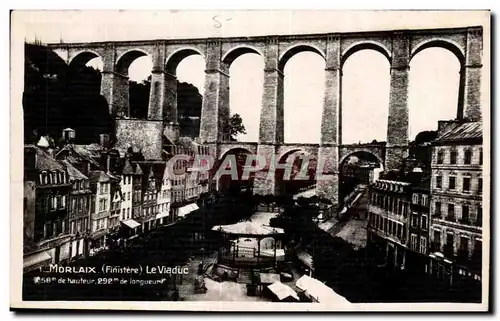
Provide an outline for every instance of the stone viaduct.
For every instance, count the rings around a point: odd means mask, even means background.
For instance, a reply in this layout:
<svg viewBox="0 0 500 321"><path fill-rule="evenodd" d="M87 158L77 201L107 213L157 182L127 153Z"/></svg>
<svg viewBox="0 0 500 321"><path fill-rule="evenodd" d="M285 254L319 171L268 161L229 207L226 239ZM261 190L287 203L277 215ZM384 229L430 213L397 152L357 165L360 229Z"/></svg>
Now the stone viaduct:
<svg viewBox="0 0 500 321"><path fill-rule="evenodd" d="M181 60L191 55L200 55L206 60L205 93L203 99L200 133L201 142L209 146L213 156L220 157L231 149L241 148L264 155L274 155L304 149L326 160L323 173L333 175L331 181L322 181L317 184L318 195L329 198L336 203L338 196L338 170L340 161L349 153L360 151L373 153L384 165L385 169L395 168L408 149L408 95L409 63L416 54L429 47L440 47L450 50L459 59L461 66L457 118L481 119L480 95L483 37L481 26L443 29L374 31L364 32L221 38L155 40L60 44L49 44L50 48L66 61L70 67L79 68L95 57L102 57L103 63L101 93L108 102L110 115L116 120L115 133L118 148L132 145L141 148L146 158L161 159L164 136L175 139L178 135L176 84L176 68ZM387 136L387 144L383 146L343 146L341 136L341 86L343 65L352 54L363 49L373 49L384 55L390 63L390 91ZM320 141L318 145L284 144L284 101L283 97L285 64L293 55L305 51L315 52L325 59L325 88ZM262 56L264 63L264 86L260 120L259 141L255 143L225 142L230 111L229 96L229 67L236 58L245 53L256 53ZM147 119L133 119L129 118L128 81L128 69L133 60L144 55L151 56L153 64L150 98ZM255 185L255 194L274 194L276 182L257 175Z"/></svg>

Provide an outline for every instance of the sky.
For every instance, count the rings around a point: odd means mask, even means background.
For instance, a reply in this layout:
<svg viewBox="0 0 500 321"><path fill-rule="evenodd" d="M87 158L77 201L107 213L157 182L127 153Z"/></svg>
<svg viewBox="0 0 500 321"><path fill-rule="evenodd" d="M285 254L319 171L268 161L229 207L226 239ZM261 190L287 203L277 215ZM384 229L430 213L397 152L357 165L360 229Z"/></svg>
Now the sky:
<svg viewBox="0 0 500 321"><path fill-rule="evenodd" d="M480 25L483 17L455 11L453 18L445 12L426 12L425 17L416 13L396 14L392 12L273 11L235 11L167 11L155 12L147 11L71 12L24 12L25 37L28 41L36 39L46 42L73 42L211 37L216 36L241 36L399 29L414 28L453 27ZM342 89L342 143L386 141L389 97L390 68L389 63L383 55L372 50L362 50L349 57L343 68ZM429 48L416 55L412 60L410 66L409 110L410 114L410 140L423 130L436 130L438 120L455 118L457 108L459 69L458 59L449 51L439 48ZM285 65L285 143L319 143L321 118L324 90L324 59L315 53L305 52L293 56ZM258 141L259 123L263 81L263 60L258 54L246 54L235 60L230 69L230 112L241 114L248 134L238 136L239 141ZM178 81L193 83L203 95L204 83L204 62L202 56L191 56L181 61L177 69ZM129 68L129 79L139 81L150 75L151 63L150 57L140 57ZM89 64L99 67L103 62L93 60Z"/></svg>

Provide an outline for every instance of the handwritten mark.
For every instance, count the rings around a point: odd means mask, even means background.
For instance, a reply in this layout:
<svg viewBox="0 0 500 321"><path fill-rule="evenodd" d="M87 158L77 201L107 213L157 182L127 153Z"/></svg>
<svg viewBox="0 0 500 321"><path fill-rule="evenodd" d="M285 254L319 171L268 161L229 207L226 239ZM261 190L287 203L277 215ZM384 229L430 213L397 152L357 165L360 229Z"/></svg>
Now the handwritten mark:
<svg viewBox="0 0 500 321"><path fill-rule="evenodd" d="M220 28L222 26L222 22L217 19L222 19L223 21L228 22L232 20L232 18L226 18L225 20L219 16L217 15L212 18L212 20L215 22L214 27L216 28Z"/></svg>

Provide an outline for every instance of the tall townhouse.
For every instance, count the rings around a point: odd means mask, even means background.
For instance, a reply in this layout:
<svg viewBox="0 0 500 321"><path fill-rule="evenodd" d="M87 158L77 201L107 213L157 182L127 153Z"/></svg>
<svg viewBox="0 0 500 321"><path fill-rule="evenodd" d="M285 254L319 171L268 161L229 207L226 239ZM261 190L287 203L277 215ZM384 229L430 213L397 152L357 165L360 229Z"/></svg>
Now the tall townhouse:
<svg viewBox="0 0 500 321"><path fill-rule="evenodd" d="M157 202L158 206L158 214L156 215L157 225L164 225L168 224L173 223L172 217L171 217L170 213L171 197L172 181L168 174L168 169L166 165L162 173L160 190L158 196Z"/></svg>
<svg viewBox="0 0 500 321"><path fill-rule="evenodd" d="M57 161L49 152L47 141L41 141L37 145L25 145L24 150L25 167L24 178L24 197L23 201L24 209L24 247L23 270L28 271L53 263L63 262L70 258L70 249L71 237L69 233L68 210L68 202L71 186L65 166Z"/></svg>
<svg viewBox="0 0 500 321"><path fill-rule="evenodd" d="M121 169L121 178L120 182L122 194L121 211L121 222L132 218L132 179L134 172L134 170L128 159L125 159L123 167Z"/></svg>
<svg viewBox="0 0 500 321"><path fill-rule="evenodd" d="M159 212L158 203L158 199L160 191L160 186L167 162L162 161L158 162L150 161L138 162L143 173L142 184L142 193L143 197L142 206L142 221L143 231L148 231L154 228L156 224L156 217Z"/></svg>
<svg viewBox="0 0 500 321"><path fill-rule="evenodd" d="M370 200L368 208L368 219L367 236L370 248L374 257L381 259L379 263L388 265L396 269L403 269L405 266L406 255L408 243L408 219L410 210L411 198L411 184L407 182L378 179L375 183L370 186Z"/></svg>
<svg viewBox="0 0 500 321"><path fill-rule="evenodd" d="M408 227L409 227L409 236L407 260L406 268L417 273L425 273L428 267L429 230L430 224L430 180L427 176L424 180L412 185L411 190L411 210Z"/></svg>
<svg viewBox="0 0 500 321"><path fill-rule="evenodd" d="M91 244L90 255L106 248L106 235L108 232L109 221L110 215L111 191L110 187L111 183L111 178L103 170L99 170L95 171L90 171L90 177L91 189L95 195L91 203Z"/></svg>
<svg viewBox="0 0 500 321"><path fill-rule="evenodd" d="M438 124L438 138L433 142L432 155L431 209L430 254L430 273L451 283L457 280L481 280L481 267L483 240L483 208L482 204L483 182L483 147L482 124L478 122L443 121Z"/></svg>
<svg viewBox="0 0 500 321"><path fill-rule="evenodd" d="M90 182L89 178L79 171L67 160L60 161L65 165L71 185L71 188L69 198L69 231L72 236L70 247L70 259L89 256L89 249L88 238L90 231L90 210L91 200L94 196L90 188Z"/></svg>
<svg viewBox="0 0 500 321"><path fill-rule="evenodd" d="M121 178L108 173L108 175L110 178L110 215L108 227L113 230L117 230L120 227L122 203L123 195L121 189Z"/></svg>
<svg viewBox="0 0 500 321"><path fill-rule="evenodd" d="M195 156L194 152L191 148L187 148L183 146L173 146L173 155L188 155L191 160L178 160L172 165L174 177L172 179L171 200L171 209L172 219L174 222L178 219L182 218L194 211L199 209L196 203L198 189L196 182L197 179L193 179L191 173L188 172L188 168L192 168L194 162Z"/></svg>
<svg viewBox="0 0 500 321"><path fill-rule="evenodd" d="M134 207L136 212L138 205L140 208L140 202L136 201L137 188L139 180L137 180L138 172L137 170L138 166L137 164L132 164L128 158L125 158L121 170L121 181L120 181L122 193L121 212L122 232L122 236L126 239L136 236L142 230L141 223L140 223L134 219Z"/></svg>

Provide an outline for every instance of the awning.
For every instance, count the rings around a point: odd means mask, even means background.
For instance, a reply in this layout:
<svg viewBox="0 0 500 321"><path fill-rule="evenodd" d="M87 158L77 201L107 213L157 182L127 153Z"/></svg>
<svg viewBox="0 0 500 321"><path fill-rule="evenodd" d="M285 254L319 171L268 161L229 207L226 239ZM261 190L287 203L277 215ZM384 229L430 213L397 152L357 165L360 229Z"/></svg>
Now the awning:
<svg viewBox="0 0 500 321"><path fill-rule="evenodd" d="M304 292L305 294L316 302L320 303L339 304L346 303L350 303L346 298L338 294L332 289L320 281L310 277L304 274L296 283L296 287Z"/></svg>
<svg viewBox="0 0 500 321"><path fill-rule="evenodd" d="M244 236L269 236L277 234L284 234L284 230L281 228L274 228L269 226L265 226L251 221L245 221L229 225L219 225L212 228L213 231L219 231L223 233Z"/></svg>
<svg viewBox="0 0 500 321"><path fill-rule="evenodd" d="M300 300L296 292L289 286L282 283L278 281L268 286L268 287L276 296L280 301L285 299L289 297L291 297L298 301Z"/></svg>
<svg viewBox="0 0 500 321"><path fill-rule="evenodd" d="M169 216L169 212L160 212L162 213L158 213L156 216L156 219L161 219L161 218Z"/></svg>
<svg viewBox="0 0 500 321"><path fill-rule="evenodd" d="M293 199L296 200L300 198L300 197L307 198L313 198L311 197L316 196L316 191L315 189L311 189L299 193L293 196Z"/></svg>
<svg viewBox="0 0 500 321"><path fill-rule="evenodd" d="M259 273L259 280L261 284L272 284L280 281L280 275L275 273Z"/></svg>
<svg viewBox="0 0 500 321"><path fill-rule="evenodd" d="M297 256L300 261L309 268L313 269L313 259L311 255L306 252L300 252L296 254L298 255Z"/></svg>
<svg viewBox="0 0 500 321"><path fill-rule="evenodd" d="M136 221L132 219L128 219L128 220L121 221L122 223L132 229L136 228L137 227L141 226L141 224Z"/></svg>
<svg viewBox="0 0 500 321"><path fill-rule="evenodd" d="M194 211L199 209L198 205L196 203L192 203L179 208L178 213L178 217L183 217Z"/></svg>
<svg viewBox="0 0 500 321"><path fill-rule="evenodd" d="M52 258L47 251L42 251L44 252L39 252L35 254L29 255L23 258L23 269L25 272L28 271L33 270L43 265L52 261Z"/></svg>

